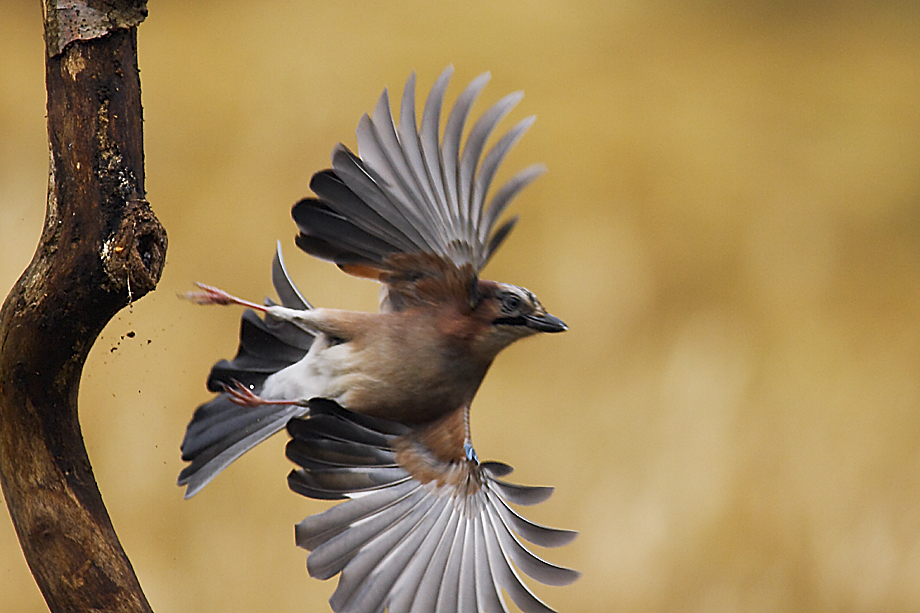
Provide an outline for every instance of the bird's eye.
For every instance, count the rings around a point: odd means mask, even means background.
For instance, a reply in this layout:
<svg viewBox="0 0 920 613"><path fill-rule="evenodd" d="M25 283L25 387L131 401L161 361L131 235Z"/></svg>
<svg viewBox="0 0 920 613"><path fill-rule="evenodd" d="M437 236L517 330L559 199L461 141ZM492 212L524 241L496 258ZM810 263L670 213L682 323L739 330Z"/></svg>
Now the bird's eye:
<svg viewBox="0 0 920 613"><path fill-rule="evenodd" d="M508 294L503 298L502 303L502 310L509 313L512 312L517 311L521 304L521 301L519 297L513 294Z"/></svg>

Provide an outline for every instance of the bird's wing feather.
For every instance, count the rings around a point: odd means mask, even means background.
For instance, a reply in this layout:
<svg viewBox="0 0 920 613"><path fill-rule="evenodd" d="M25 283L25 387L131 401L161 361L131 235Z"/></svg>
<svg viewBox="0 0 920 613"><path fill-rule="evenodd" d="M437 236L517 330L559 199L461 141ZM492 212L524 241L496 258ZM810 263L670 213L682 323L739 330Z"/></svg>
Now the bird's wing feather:
<svg viewBox="0 0 920 613"><path fill-rule="evenodd" d="M473 612L481 610L507 611L501 591L505 590L525 613L553 611L528 590L517 571L551 586L571 583L579 573L546 562L526 549L517 536L546 547L569 543L576 533L542 526L524 519L509 507L507 502L531 504L547 497L552 489L517 486L497 479L511 471L506 464L479 462L469 447L449 452L427 448L427 439L404 425L353 413L326 399L313 399L307 417L290 420L287 456L299 466L288 476L292 490L310 497L346 499L322 513L305 519L295 528L297 545L311 551L307 564L311 576L327 579L342 573L330 603L336 613L352 613L388 610L392 613L418 611ZM331 456L329 447L317 446L317 441L328 441L342 445Z"/></svg>
<svg viewBox="0 0 920 613"><path fill-rule="evenodd" d="M335 262L349 272L386 281L386 274L394 268L394 256L431 255L475 278L514 224L499 224L499 218L513 197L542 172L542 165L527 168L497 190L487 209L485 199L501 161L534 121L530 116L512 127L483 157L487 142L501 119L522 99L520 91L507 95L490 108L476 121L463 142L464 130L472 105L488 81L488 73L478 76L457 98L440 137L439 128L443 99L452 70L450 66L435 82L425 105L420 127L415 122L415 74L410 76L403 91L399 123L394 120L388 92L384 91L371 116L363 115L357 129L358 155L340 143L333 151L332 168L315 174L310 184L317 197L300 200L291 211L301 233L296 244L310 254ZM411 303L411 298L392 300L395 305ZM403 267L414 261L402 257ZM463 281L461 289L465 291L469 285Z"/></svg>

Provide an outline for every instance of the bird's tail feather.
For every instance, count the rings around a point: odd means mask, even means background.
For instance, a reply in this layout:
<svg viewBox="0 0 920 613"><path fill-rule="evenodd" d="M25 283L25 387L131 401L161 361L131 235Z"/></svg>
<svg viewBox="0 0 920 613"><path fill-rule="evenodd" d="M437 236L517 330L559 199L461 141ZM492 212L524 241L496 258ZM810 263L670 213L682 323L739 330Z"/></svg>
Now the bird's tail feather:
<svg viewBox="0 0 920 613"><path fill-rule="evenodd" d="M304 358L315 338L312 334L292 324L267 316L263 319L250 309L242 315L238 353L232 361L222 360L215 364L208 379L208 389L221 395L198 407L189 423L181 448L183 460L190 462L180 473L178 484L187 487L185 497L193 496L221 471L241 455L285 426L290 417L303 415L307 409L298 405L264 405L253 408L238 405L223 391L240 384L257 395L270 375ZM311 308L292 282L285 269L279 244L272 266L273 283L282 304L288 308L304 309Z"/></svg>
<svg viewBox="0 0 920 613"><path fill-rule="evenodd" d="M291 418L305 414L308 409L299 405L265 405L252 408L237 405L227 395L223 394L198 408L188 428L182 446L183 459L191 463L180 472L177 485L186 486L185 498L189 498L198 492L226 467L246 452L284 428Z"/></svg>

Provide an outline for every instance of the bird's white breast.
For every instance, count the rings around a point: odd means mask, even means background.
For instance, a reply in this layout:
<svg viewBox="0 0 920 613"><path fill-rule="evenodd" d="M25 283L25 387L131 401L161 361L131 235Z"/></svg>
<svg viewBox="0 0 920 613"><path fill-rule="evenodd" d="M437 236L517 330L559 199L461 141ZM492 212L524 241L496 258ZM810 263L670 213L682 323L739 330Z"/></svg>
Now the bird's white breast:
<svg viewBox="0 0 920 613"><path fill-rule="evenodd" d="M346 404L343 399L349 389L361 375L358 371L359 358L351 343L342 343L331 345L325 335L319 334L307 354L299 361L273 374L266 379L261 395L267 400L304 400L316 397L328 398Z"/></svg>

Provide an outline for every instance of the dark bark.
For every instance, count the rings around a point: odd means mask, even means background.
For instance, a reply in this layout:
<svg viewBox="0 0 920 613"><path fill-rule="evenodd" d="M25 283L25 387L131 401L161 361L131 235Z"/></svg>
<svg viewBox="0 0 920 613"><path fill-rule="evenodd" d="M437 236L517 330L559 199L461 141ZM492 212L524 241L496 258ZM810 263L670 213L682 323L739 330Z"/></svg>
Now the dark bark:
<svg viewBox="0 0 920 613"><path fill-rule="evenodd" d="M99 333L117 311L154 289L165 263L166 235L145 199L140 88L136 56L136 27L146 13L145 3L96 0L44 0L48 131L51 156L47 206L43 231L33 259L8 296L0 313L0 481L25 557L51 611L151 611L132 568L118 540L99 493L83 443L77 409L79 384L85 360Z"/></svg>

